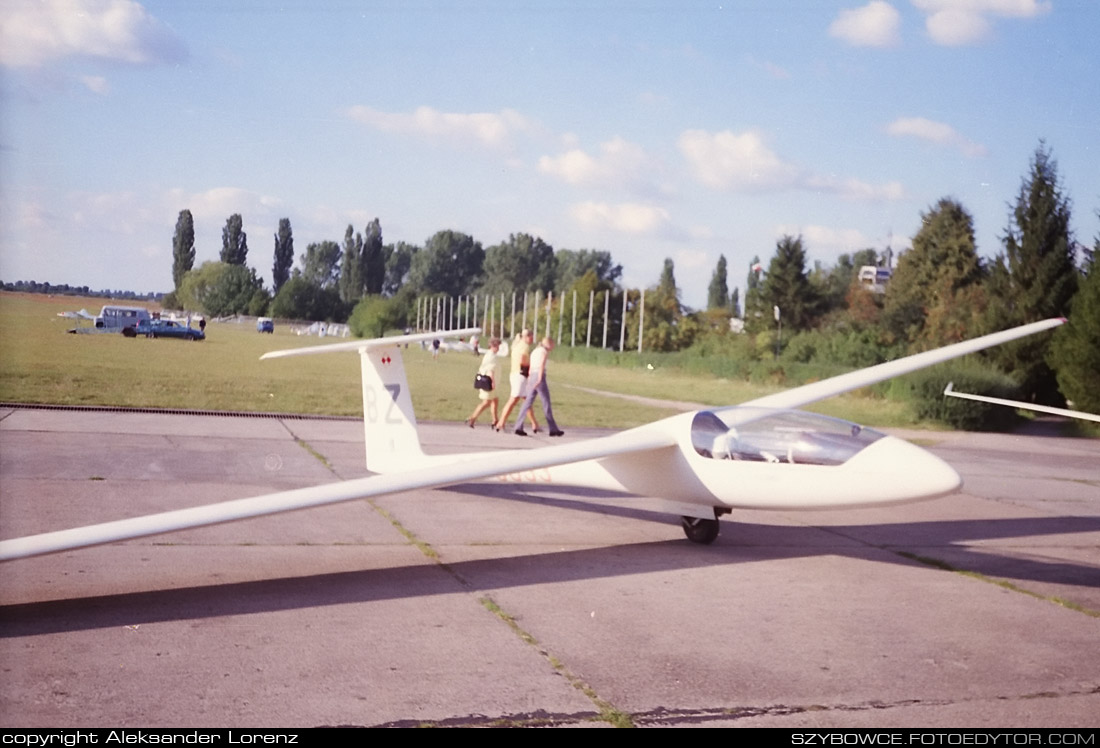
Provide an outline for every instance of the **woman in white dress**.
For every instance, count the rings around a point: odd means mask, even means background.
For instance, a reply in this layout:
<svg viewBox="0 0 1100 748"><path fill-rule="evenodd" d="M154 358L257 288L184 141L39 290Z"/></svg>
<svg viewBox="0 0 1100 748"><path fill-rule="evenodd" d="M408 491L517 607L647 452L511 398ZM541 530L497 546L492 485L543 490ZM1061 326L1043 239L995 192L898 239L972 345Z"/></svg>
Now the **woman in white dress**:
<svg viewBox="0 0 1100 748"><path fill-rule="evenodd" d="M478 370L478 374L489 377L492 385L492 390L478 389L478 395L480 402L466 422L469 427L473 428L478 418L487 408L491 408L492 424L497 423L499 398L497 394L497 384L499 377L498 353L500 346L500 339L493 337L490 342L489 350L485 353Z"/></svg>

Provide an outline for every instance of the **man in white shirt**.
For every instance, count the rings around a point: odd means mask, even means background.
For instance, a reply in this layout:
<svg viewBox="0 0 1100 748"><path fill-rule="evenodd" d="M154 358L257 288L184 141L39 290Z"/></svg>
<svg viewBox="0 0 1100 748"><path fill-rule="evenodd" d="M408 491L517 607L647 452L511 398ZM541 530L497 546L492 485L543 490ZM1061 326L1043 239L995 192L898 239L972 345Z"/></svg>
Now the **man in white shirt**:
<svg viewBox="0 0 1100 748"><path fill-rule="evenodd" d="M546 373L548 357L555 345L551 338L547 337L530 353L530 371L527 383L527 395L516 421L517 425L515 433L521 436L528 436L523 429L523 419L533 406L536 396L541 396L544 413L551 437L563 436L564 432L558 428L553 416L551 402Z"/></svg>

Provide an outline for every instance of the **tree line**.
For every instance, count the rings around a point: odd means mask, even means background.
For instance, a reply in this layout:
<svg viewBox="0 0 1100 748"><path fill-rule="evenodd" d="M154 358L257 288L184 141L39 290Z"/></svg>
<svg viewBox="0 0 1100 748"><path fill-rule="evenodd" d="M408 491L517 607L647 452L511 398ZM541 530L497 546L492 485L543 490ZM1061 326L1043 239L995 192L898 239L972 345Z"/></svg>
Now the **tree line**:
<svg viewBox="0 0 1100 748"><path fill-rule="evenodd" d="M1013 202L1000 251L988 262L978 255L971 215L958 200L946 196L921 214L921 224L908 249L900 254L884 293L874 292L854 278L861 265L891 265L890 259L868 249L841 258L833 268L807 268L801 237L782 237L765 272L756 258L746 286L745 321L759 351L773 350L780 361L804 362L825 361L860 367L1045 318L1065 316L1071 321L1052 336L1038 336L986 351L968 374L976 388L1001 391L1001 396L1054 405L1070 399L1081 409L1100 412L1100 273L1092 272L1100 237L1095 237L1092 249L1076 242L1071 227L1071 202L1059 179L1057 163L1044 143L1039 143Z"/></svg>
<svg viewBox="0 0 1100 748"><path fill-rule="evenodd" d="M119 289L103 289L95 290L86 285L76 286L69 284L54 284L47 282L40 282L33 280L25 281L21 280L13 282L0 281L0 290L11 292L105 298L110 299L153 301L159 300L163 295L156 292L147 292L143 293Z"/></svg>
<svg viewBox="0 0 1100 748"><path fill-rule="evenodd" d="M986 365L1021 398L1056 404L1068 396L1081 407L1100 411L1100 277L1092 272L1094 251L1075 243L1071 227L1071 205L1058 178L1057 165L1045 143L1039 143L1013 205L1002 248L991 262L978 256L971 215L959 201L946 196L921 214L921 227L894 262L893 251L866 249L840 256L833 266L809 265L802 236L782 236L767 264L755 256L746 274L743 303L737 288L730 289L726 257L720 257L707 290L707 310L690 310L681 303L672 261L666 259L657 283L643 292L620 287L622 268L607 251L556 249L542 239L521 232L487 248L469 235L451 230L438 231L420 246L401 242L385 245L377 217L360 232L349 224L342 240L311 243L296 259L290 218L282 218L275 233L271 289L247 266L248 244L239 213L227 218L220 258L194 269L194 225L190 210L181 210L173 239L173 291L164 302L217 316L240 313L296 319L347 321L361 335L414 325L420 298L435 294L457 299L531 293L554 294L555 306L577 298L581 339L609 340L627 350L683 351L785 362L863 366L1049 316L1069 316L1073 321L1054 336L1007 345L986 354ZM862 266L890 267L894 272L884 291L868 288L857 277ZM615 330L604 330L604 306L621 312L608 318ZM603 298L596 315L587 305Z"/></svg>

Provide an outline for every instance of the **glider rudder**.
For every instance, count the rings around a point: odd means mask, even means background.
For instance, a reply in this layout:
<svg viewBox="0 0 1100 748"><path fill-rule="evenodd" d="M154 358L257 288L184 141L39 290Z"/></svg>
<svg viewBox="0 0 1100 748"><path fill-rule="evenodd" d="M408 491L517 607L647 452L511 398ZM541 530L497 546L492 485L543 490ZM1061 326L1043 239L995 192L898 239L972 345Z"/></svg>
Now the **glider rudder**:
<svg viewBox="0 0 1100 748"><path fill-rule="evenodd" d="M426 460L420 445L415 415L400 348L411 343L422 343L437 339L467 337L479 332L480 327L361 340L265 353L262 359L347 351L360 353L364 431L367 470L378 473L394 472L422 466Z"/></svg>

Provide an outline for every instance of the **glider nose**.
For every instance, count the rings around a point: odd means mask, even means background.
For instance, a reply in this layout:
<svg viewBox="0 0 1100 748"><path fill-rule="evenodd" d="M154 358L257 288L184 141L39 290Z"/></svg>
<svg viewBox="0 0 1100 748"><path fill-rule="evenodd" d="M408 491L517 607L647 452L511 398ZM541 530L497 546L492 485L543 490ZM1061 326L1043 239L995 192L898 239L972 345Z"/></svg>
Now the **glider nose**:
<svg viewBox="0 0 1100 748"><path fill-rule="evenodd" d="M900 438L886 436L860 452L849 463L854 469L876 474L879 478L879 494L884 502L899 502L934 498L956 492L961 486L963 481L955 469L935 455Z"/></svg>

